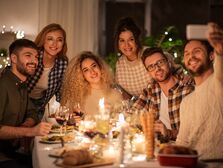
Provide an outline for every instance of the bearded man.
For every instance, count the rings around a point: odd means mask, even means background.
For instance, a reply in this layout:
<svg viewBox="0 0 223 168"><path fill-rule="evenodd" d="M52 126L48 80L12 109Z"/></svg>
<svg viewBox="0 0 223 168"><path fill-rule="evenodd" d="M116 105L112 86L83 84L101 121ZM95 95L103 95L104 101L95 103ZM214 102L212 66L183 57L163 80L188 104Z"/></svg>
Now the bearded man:
<svg viewBox="0 0 223 168"><path fill-rule="evenodd" d="M9 53L11 62L11 66L7 67L1 75L0 80L0 167L3 168L13 167L20 168L27 168L32 167L32 161L30 155L26 155L22 149L24 143L21 144L23 138L27 137L30 138L36 136L40 136L47 135L51 128L51 124L45 123L42 122L38 124L37 114L35 108L31 103L28 97L28 92L27 88L26 81L28 75L33 75L36 69L38 62L38 55L37 46L32 41L25 39L18 39L11 44L9 48Z"/></svg>
<svg viewBox="0 0 223 168"><path fill-rule="evenodd" d="M147 48L144 52L142 58L143 63L152 79L148 84L147 88L144 89L142 94L140 95L138 100L133 104L133 109L138 109L145 108L146 111L155 113L155 120L154 128L156 132L160 133L159 139L164 142L171 140L175 140L179 129L180 121L179 110L180 104L183 98L187 95L193 91L194 87L193 82L189 81L185 82L185 75L182 70L176 69L175 67L169 58L166 53L163 52L161 48Z"/></svg>
<svg viewBox="0 0 223 168"><path fill-rule="evenodd" d="M223 43L223 31L217 24L213 23L208 23L209 30L208 37L208 41L194 40L189 41L185 46L184 51L184 59L185 65L188 70L193 76L196 84L195 91L188 96L182 101L180 109L180 114L181 124L179 132L176 143L180 145L186 146L194 149L198 151L199 157L203 160L214 161L218 160L222 162L223 156L223 109ZM221 166L215 166L218 167L222 167L222 163L220 163Z"/></svg>

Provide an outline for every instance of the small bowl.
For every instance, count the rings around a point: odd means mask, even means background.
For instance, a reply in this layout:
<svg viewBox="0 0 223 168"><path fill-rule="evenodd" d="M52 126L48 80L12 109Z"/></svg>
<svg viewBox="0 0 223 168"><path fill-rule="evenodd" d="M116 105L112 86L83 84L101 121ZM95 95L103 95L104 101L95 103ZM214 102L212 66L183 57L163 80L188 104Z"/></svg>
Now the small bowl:
<svg viewBox="0 0 223 168"><path fill-rule="evenodd" d="M160 165L165 166L172 166L187 167L191 167L191 168L196 166L197 163L198 155L191 155L175 154L158 154L158 160Z"/></svg>

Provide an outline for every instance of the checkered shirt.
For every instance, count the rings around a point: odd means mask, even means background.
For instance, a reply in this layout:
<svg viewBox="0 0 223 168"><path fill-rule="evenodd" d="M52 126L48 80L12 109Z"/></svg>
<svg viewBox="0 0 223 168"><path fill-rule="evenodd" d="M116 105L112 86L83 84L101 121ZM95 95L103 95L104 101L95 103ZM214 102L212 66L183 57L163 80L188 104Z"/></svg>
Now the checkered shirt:
<svg viewBox="0 0 223 168"><path fill-rule="evenodd" d="M56 59L55 65L54 66L51 70L49 74L48 85L48 89L45 91L44 102L41 107L42 108L46 107L45 106L53 96L55 93L56 97L56 99L59 103L61 97L60 88L61 88L63 76L65 72L68 62L65 60L60 59ZM44 69L43 62L43 52L41 52L39 57L38 60L38 65L36 70L35 75L32 76L28 78L28 89L29 93L31 92L40 78L42 74Z"/></svg>
<svg viewBox="0 0 223 168"><path fill-rule="evenodd" d="M172 130L177 130L175 131L176 135L172 135L171 131L169 131L168 139L175 139L180 125L180 117L179 112L180 108L180 104L183 98L194 90L194 84L190 78L190 82L185 83L184 81L183 83L183 73L179 72L182 74L178 74L174 75L176 76L178 80L176 84L169 90L168 101L168 109L170 121L170 123ZM161 99L161 89L158 83L155 81L151 79L151 80L148 85L143 91L143 92L139 97L137 101L133 104L132 108L135 109L141 109L145 108L148 111L153 111L155 114L155 120L159 119L159 115Z"/></svg>
<svg viewBox="0 0 223 168"><path fill-rule="evenodd" d="M143 89L147 86L148 82L150 79L150 77L142 62L140 58L138 60L131 62L127 60L126 56L122 55L119 59L116 64L116 72L115 74L116 82L130 94L134 96L139 96L142 92Z"/></svg>

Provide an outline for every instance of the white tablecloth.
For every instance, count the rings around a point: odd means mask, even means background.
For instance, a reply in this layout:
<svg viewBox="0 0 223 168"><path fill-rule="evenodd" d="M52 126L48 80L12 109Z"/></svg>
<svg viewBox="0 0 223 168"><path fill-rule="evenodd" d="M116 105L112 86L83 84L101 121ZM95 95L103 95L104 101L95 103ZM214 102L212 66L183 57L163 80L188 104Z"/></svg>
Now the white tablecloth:
<svg viewBox="0 0 223 168"><path fill-rule="evenodd" d="M33 156L33 168L53 168L57 167L54 163L54 162L56 159L52 157L49 156L49 155L52 150L61 146L60 144L48 144L40 143L39 141L41 137L35 137L34 141ZM141 161L129 163L126 164L126 167L135 168L173 168L173 167L161 166L159 164L157 160L153 160L151 161ZM207 165L199 161L198 164L197 168L223 168L223 163L216 163L218 164L212 163ZM112 165L108 166L103 166L103 168L112 168L119 167L116 165ZM99 167L102 168L102 166ZM174 167L174 168L178 168L176 167Z"/></svg>
<svg viewBox="0 0 223 168"><path fill-rule="evenodd" d="M40 143L39 141L41 137L35 137L34 143L33 154L33 168L53 168L58 167L53 163L56 159L54 158L49 156L50 151L58 147L60 147L60 144L48 144ZM164 166L160 166L158 162L155 160L149 162L145 161L142 161L130 163L127 164L126 167L149 168L160 168ZM110 166L103 166L105 168L114 168L119 166L112 165ZM166 168L168 168L167 166ZM102 166L100 167L101 168Z"/></svg>

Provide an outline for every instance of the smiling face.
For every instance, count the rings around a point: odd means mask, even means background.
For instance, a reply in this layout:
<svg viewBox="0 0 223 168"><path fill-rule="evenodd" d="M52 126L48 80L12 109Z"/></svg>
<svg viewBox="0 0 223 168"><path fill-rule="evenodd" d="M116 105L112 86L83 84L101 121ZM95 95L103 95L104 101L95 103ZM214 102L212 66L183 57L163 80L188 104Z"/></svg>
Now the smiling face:
<svg viewBox="0 0 223 168"><path fill-rule="evenodd" d="M160 53L157 52L149 56L145 59L145 66L148 71L150 75L154 80L158 82L162 82L168 79L170 76L171 75L170 70L169 64L165 57Z"/></svg>
<svg viewBox="0 0 223 168"><path fill-rule="evenodd" d="M198 76L202 74L206 71L211 67L211 61L208 55L206 48L201 43L201 42L193 40L187 43L184 49L184 62L186 67L191 74L195 76Z"/></svg>
<svg viewBox="0 0 223 168"><path fill-rule="evenodd" d="M137 58L136 55L137 57L137 45L134 37L132 32L130 31L124 31L120 33L118 43L119 50L130 60L133 60Z"/></svg>
<svg viewBox="0 0 223 168"><path fill-rule="evenodd" d="M86 81L88 81L91 86L96 84L100 84L101 80L101 70L99 66L93 59L87 58L83 60L81 64L81 67L83 75Z"/></svg>
<svg viewBox="0 0 223 168"><path fill-rule="evenodd" d="M13 64L15 64L16 69L21 75L26 76L33 75L35 72L38 62L38 54L37 50L36 50L32 48L23 48L16 54L12 54L11 56Z"/></svg>
<svg viewBox="0 0 223 168"><path fill-rule="evenodd" d="M59 30L55 31L52 31L46 34L46 35L44 43L44 52L48 55L53 56L57 56L58 53L61 52L62 49L64 44L64 40L63 33Z"/></svg>

